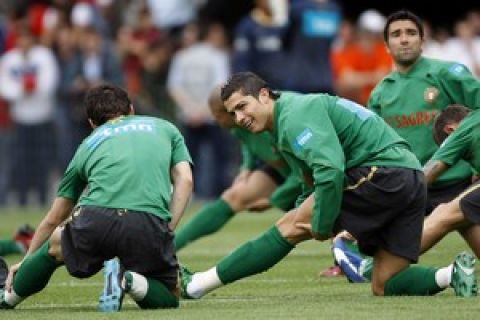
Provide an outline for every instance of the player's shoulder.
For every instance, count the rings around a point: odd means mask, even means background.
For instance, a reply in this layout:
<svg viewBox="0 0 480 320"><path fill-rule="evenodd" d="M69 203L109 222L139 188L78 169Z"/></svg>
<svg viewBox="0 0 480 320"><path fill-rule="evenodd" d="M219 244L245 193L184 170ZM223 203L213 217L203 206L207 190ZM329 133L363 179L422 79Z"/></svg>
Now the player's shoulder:
<svg viewBox="0 0 480 320"><path fill-rule="evenodd" d="M171 122L167 120L161 118L149 116L136 115L133 119L151 124L158 128L162 128L166 130L178 130L178 128Z"/></svg>
<svg viewBox="0 0 480 320"><path fill-rule="evenodd" d="M433 76L443 77L447 76L448 77L456 77L461 76L465 74L469 74L470 72L466 66L460 63L452 61L435 59L433 58L423 58L425 65L429 74Z"/></svg>

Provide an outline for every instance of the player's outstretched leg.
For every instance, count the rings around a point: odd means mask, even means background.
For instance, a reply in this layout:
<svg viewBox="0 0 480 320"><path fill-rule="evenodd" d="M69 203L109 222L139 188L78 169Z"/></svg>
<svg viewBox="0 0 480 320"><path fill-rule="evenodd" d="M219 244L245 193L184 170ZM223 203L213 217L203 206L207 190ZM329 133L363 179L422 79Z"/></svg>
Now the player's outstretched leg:
<svg viewBox="0 0 480 320"><path fill-rule="evenodd" d="M27 297L32 295L42 290L47 284L53 273L62 263L60 263L53 257L49 255L49 244L47 241L45 244L24 260L21 266L16 273L12 290L3 292L0 302L0 308L14 308L19 303Z"/></svg>
<svg viewBox="0 0 480 320"><path fill-rule="evenodd" d="M182 269L182 287L183 291L182 296L197 299L201 297L215 289L243 278L266 271L284 258L294 247L280 232L277 226L274 226L256 239L246 242L220 261L215 267L211 268L204 272L199 272L192 274Z"/></svg>
<svg viewBox="0 0 480 320"><path fill-rule="evenodd" d="M193 218L186 224L180 227L175 236L175 246L177 251L181 249L190 243L200 238L213 233L222 228L234 215L234 211L226 201L222 199L218 199L212 203L208 204L195 214Z"/></svg>

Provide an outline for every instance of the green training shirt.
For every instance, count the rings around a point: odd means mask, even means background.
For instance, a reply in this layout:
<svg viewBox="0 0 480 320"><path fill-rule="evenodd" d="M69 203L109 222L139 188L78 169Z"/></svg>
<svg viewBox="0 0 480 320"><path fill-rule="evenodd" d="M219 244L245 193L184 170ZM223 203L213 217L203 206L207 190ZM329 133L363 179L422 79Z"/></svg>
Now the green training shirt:
<svg viewBox="0 0 480 320"><path fill-rule="evenodd" d="M273 134L280 150L284 154L291 168L299 175L304 178L305 184L303 198L315 191L315 202L312 220L312 227L314 231L324 235L329 235L332 231L334 223L340 211L346 170L354 167L371 166L402 167L420 170L420 164L405 141L375 113L351 101L337 97L323 94L314 94L304 95L292 93L282 93L280 97L275 103L274 114L274 125Z"/></svg>
<svg viewBox="0 0 480 320"><path fill-rule="evenodd" d="M87 205L135 210L154 214L168 221L172 216L169 210L171 190L170 169L178 163L184 161L192 162L182 136L176 127L167 121L151 117L137 116L125 116L110 121L95 129L82 143L77 150L66 171L58 189L57 196L77 200L79 205ZM86 186L87 190L81 195Z"/></svg>
<svg viewBox="0 0 480 320"><path fill-rule="evenodd" d="M460 64L421 57L408 73L404 74L394 71L384 78L376 87L372 93L368 104L369 108L378 114L397 131L397 133L410 143L412 150L423 166L438 148L433 139L432 130L433 122L436 115L450 104L456 103L463 104L472 109L480 108L480 82L474 78L467 68ZM465 161L460 161L441 176L438 181L439 185L463 179L472 175L470 166Z"/></svg>
<svg viewBox="0 0 480 320"><path fill-rule="evenodd" d="M267 132L257 133L253 133L243 128L234 128L229 131L241 142L242 154L242 168L250 170L255 169L259 159L260 160L274 168L287 180L274 191L270 198L272 205L285 210L289 208L292 197L298 196L301 192L301 182L291 171L287 163L277 148L271 133Z"/></svg>
<svg viewBox="0 0 480 320"><path fill-rule="evenodd" d="M480 172L480 110L477 110L464 119L456 130L449 136L435 153L431 159L441 161L451 166L457 163L461 159L468 161L474 169Z"/></svg>

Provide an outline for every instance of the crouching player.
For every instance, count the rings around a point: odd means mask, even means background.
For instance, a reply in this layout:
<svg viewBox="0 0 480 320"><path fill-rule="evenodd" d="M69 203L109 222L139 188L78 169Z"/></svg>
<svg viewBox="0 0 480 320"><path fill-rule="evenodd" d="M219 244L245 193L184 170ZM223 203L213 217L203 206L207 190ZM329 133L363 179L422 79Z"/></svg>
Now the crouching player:
<svg viewBox="0 0 480 320"><path fill-rule="evenodd" d="M54 271L64 264L71 275L78 278L90 277L102 269L104 261L117 257L126 271L119 272L110 303L114 310L120 309L124 291L142 308L178 308L178 267L173 240L173 230L181 217L190 196L192 187L191 160L182 136L172 124L160 119L132 115L134 111L126 92L119 88L108 85L101 85L90 90L85 98L86 110L93 133L83 141L65 172L52 207L37 228L29 249L21 262L11 267L5 288L0 291L0 309L12 309L26 298L42 290L47 284ZM76 204L71 220L66 222Z"/></svg>
<svg viewBox="0 0 480 320"><path fill-rule="evenodd" d="M428 184L433 183L442 173L462 159L468 161L476 171L480 170L480 114L477 110L462 122L471 110L461 105L450 105L439 114L434 123L433 130L433 135L437 144L441 145L424 167L424 173ZM451 231L458 231L478 258L480 254L480 182L477 182L463 192L450 202L441 204L434 209L431 215L425 218L420 249L421 254L427 251ZM351 282L363 282L371 279L373 266L371 258L363 258L346 246L347 242L353 240L348 232L341 232L334 241L333 252L335 258ZM465 254L457 262L448 267L452 269L451 278L446 278L445 282L450 282L459 296L476 296L478 292L477 283L473 274L474 259L469 255ZM455 285L455 278L463 278L461 286Z"/></svg>

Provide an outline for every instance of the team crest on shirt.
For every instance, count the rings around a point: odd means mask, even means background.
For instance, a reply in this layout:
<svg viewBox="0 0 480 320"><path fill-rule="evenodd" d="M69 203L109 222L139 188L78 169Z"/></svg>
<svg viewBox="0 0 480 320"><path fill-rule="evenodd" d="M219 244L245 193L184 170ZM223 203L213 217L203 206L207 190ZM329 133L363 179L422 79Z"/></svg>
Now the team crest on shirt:
<svg viewBox="0 0 480 320"><path fill-rule="evenodd" d="M439 94L439 90L437 88L433 87L427 87L424 92L424 99L426 102L431 104L432 103L436 100Z"/></svg>

